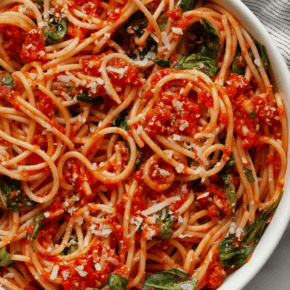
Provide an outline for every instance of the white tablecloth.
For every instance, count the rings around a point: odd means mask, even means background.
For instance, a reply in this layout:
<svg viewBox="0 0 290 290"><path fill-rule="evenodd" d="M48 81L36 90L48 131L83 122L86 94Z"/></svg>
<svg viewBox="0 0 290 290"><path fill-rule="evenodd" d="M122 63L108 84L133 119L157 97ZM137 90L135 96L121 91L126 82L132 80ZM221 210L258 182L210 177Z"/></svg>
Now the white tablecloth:
<svg viewBox="0 0 290 290"><path fill-rule="evenodd" d="M290 0L242 0L254 13L266 27L279 49L285 59L290 71ZM288 225L288 229L272 255L266 264L254 279L243 290L290 290L290 229Z"/></svg>

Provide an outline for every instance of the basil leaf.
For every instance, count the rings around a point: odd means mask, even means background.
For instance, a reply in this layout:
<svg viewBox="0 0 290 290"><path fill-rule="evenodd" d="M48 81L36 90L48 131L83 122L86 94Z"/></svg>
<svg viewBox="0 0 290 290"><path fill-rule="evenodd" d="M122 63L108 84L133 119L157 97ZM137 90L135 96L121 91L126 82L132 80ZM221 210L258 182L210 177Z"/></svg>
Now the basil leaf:
<svg viewBox="0 0 290 290"><path fill-rule="evenodd" d="M173 269L164 271L153 274L147 276L143 285L143 290L154 290L154 289L158 290L162 289L167 290L172 290L195 289L198 283L198 280L193 276L191 276L179 268L175 268Z"/></svg>
<svg viewBox="0 0 290 290"><path fill-rule="evenodd" d="M233 234L230 235L222 241L219 247L219 256L221 263L227 266L243 266L251 253L253 252L259 241L266 226L268 220L275 212L282 197L283 191L281 191L280 195L276 202L272 204L264 210L254 223L246 227L244 230L245 235L242 241L236 246L232 245L235 241L235 235Z"/></svg>
<svg viewBox="0 0 290 290"><path fill-rule="evenodd" d="M199 53L200 52L202 56L209 57L215 59L216 59L217 56L220 50L220 39L216 31L212 25L207 21L203 19L203 24L202 39L203 39L205 43L198 45L196 45L196 47L194 51L195 53Z"/></svg>
<svg viewBox="0 0 290 290"><path fill-rule="evenodd" d="M216 65L215 64L215 60L211 58L202 56L197 54L192 54L188 56L183 55L179 58L178 64L173 68L176 69L180 69L184 70L197 69L203 72L209 76L212 76L216 74L218 69Z"/></svg>
<svg viewBox="0 0 290 290"><path fill-rule="evenodd" d="M85 93L77 95L77 99L80 101L88 103L95 103L97 99L98 98L92 98L92 97L87 94L89 93Z"/></svg>
<svg viewBox="0 0 290 290"><path fill-rule="evenodd" d="M252 170L248 168L243 165L244 171L247 177L249 182L252 183L256 182L255 181L254 177L253 176Z"/></svg>
<svg viewBox="0 0 290 290"><path fill-rule="evenodd" d="M224 187L227 199L227 200L231 206L233 214L234 213L235 213L236 204L237 204L236 192L235 187L233 183L232 176L223 172L219 174L219 175L222 180L223 186Z"/></svg>
<svg viewBox="0 0 290 290"><path fill-rule="evenodd" d="M254 38L254 41L256 45L260 55L262 63L266 71L269 68L270 64L269 58L267 52L266 47L260 43L256 40Z"/></svg>
<svg viewBox="0 0 290 290"><path fill-rule="evenodd" d="M102 285L100 289L104 289L106 286L106 289L113 290L125 290L126 287L128 283L128 280L123 277L118 275L114 273L112 273L108 275L106 283L103 285Z"/></svg>
<svg viewBox="0 0 290 290"><path fill-rule="evenodd" d="M158 213L158 217L156 220L156 222L162 222L164 225L158 227L159 231L158 236L157 234L156 239L161 240L169 240L172 234L172 222L173 224L172 215L168 213L170 211L169 207L166 207L165 210L165 215L163 218L162 215L164 209L159 211Z"/></svg>
<svg viewBox="0 0 290 290"><path fill-rule="evenodd" d="M250 225L245 228L244 233L245 231L245 236L243 240L243 242L249 243L252 242L258 243L261 237L266 225L268 220L275 212L283 195L283 191L281 190L280 194L277 200L265 209L263 211L257 219Z"/></svg>
<svg viewBox="0 0 290 290"><path fill-rule="evenodd" d="M233 234L226 238L220 243L219 250L219 257L222 264L230 267L235 266L242 266L245 264L246 260L250 254L254 251L255 246L253 245L245 245L237 247L236 248L233 244L235 240L235 235Z"/></svg>
<svg viewBox="0 0 290 290"><path fill-rule="evenodd" d="M238 74L243 75L245 74L246 62L243 56L242 55L240 46L238 45L235 56L234 57L232 65L232 70L233 72Z"/></svg>
<svg viewBox="0 0 290 290"><path fill-rule="evenodd" d="M127 123L127 122L129 119L128 115L131 109L131 107L125 109L121 112L120 112L118 116L111 122L111 126L118 127L119 127L126 130L127 132L130 128L130 127Z"/></svg>
<svg viewBox="0 0 290 290"><path fill-rule="evenodd" d="M243 75L245 74L246 61L242 55L240 46L238 46L236 52L232 65L232 71L235 73ZM269 68L270 64L270 63L267 52L266 47L254 39L253 40L255 43L258 50L259 54L261 58L262 63L266 71ZM252 60L255 58L251 49L248 50L249 55Z"/></svg>
<svg viewBox="0 0 290 290"><path fill-rule="evenodd" d="M249 116L250 118L255 119L256 119L256 115L254 111L255 110L252 110Z"/></svg>
<svg viewBox="0 0 290 290"><path fill-rule="evenodd" d="M159 65L160 66L165 68L169 68L170 66L170 62L171 61L160 58L155 58L154 60L155 64Z"/></svg>
<svg viewBox="0 0 290 290"><path fill-rule="evenodd" d="M134 31L138 38L139 38L144 34L146 26L147 27L149 23L149 22L147 18L142 11L138 10L136 12L132 14L126 22L122 25L121 29L123 30L123 35L125 29L125 35L127 32L128 27L129 27ZM137 45L136 45L134 49L130 51L126 51L127 55L133 59L142 60L143 60L146 55L150 52L154 53L157 49L157 43L151 38L150 34L146 40L146 44L141 51ZM122 44L125 38L123 37L117 41L117 43ZM159 26L161 30L164 28L164 24L166 25L166 23L161 23L160 22ZM149 9L152 15L153 14L151 10ZM153 56L152 55L152 60L153 60ZM147 58L151 60L151 58Z"/></svg>
<svg viewBox="0 0 290 290"><path fill-rule="evenodd" d="M132 14L128 19L126 22L124 22L121 28L124 30L128 30L126 29L130 26L134 26L133 23L141 20L145 18L145 14L140 10L138 10Z"/></svg>
<svg viewBox="0 0 290 290"><path fill-rule="evenodd" d="M142 156L142 152L141 152L139 147L136 144L137 157L135 161L136 169L139 169L141 165L143 162ZM127 141L125 141L126 146L127 146L128 152L129 158L131 153L130 147ZM139 156L141 157L138 157Z"/></svg>
<svg viewBox="0 0 290 290"><path fill-rule="evenodd" d="M3 175L1 177L0 196L0 200L3 205L7 207L8 211L18 212L23 206L35 207L38 204L27 197L23 197L21 189L21 183L19 180L13 179L7 176ZM12 194L12 198L10 198L11 193Z"/></svg>
<svg viewBox="0 0 290 290"><path fill-rule="evenodd" d="M7 74L5 77L4 75L0 76L0 82L5 85L11 88L12 89L14 85L14 81L12 77L12 74L11 73L7 73Z"/></svg>
<svg viewBox="0 0 290 290"><path fill-rule="evenodd" d="M166 23L158 23L159 28L162 33L163 28L164 29L166 25Z"/></svg>
<svg viewBox="0 0 290 290"><path fill-rule="evenodd" d="M236 163L232 153L229 155L229 159L225 165L225 168L226 170L232 168Z"/></svg>
<svg viewBox="0 0 290 290"><path fill-rule="evenodd" d="M77 236L73 234L70 238L68 243L72 243L71 244L70 246L65 248L60 254L61 255L68 255L74 252L78 249L77 242Z"/></svg>
<svg viewBox="0 0 290 290"><path fill-rule="evenodd" d="M192 10L195 4L196 0L181 0L180 7L184 12L187 11Z"/></svg>
<svg viewBox="0 0 290 290"><path fill-rule="evenodd" d="M16 262L17 261L13 261L12 262L11 257L13 254L11 254L7 253L5 247L4 247L0 249L0 267L2 267L13 268Z"/></svg>
<svg viewBox="0 0 290 290"><path fill-rule="evenodd" d="M64 20L59 21L61 22L56 22L54 16L52 16L53 21L52 22L48 21L46 21L49 26L49 30L47 27L44 27L44 34L46 38L49 43L57 43L61 41L65 36L67 32L68 26L67 22Z"/></svg>
<svg viewBox="0 0 290 290"><path fill-rule="evenodd" d="M34 241L35 240L40 229L42 225L45 218L44 214L40 212L41 213L37 213L33 219L33 223L35 224L34 229L32 235L31 237L27 232L27 236L28 240Z"/></svg>
<svg viewBox="0 0 290 290"><path fill-rule="evenodd" d="M44 0L35 0L33 1L42 6L44 5Z"/></svg>

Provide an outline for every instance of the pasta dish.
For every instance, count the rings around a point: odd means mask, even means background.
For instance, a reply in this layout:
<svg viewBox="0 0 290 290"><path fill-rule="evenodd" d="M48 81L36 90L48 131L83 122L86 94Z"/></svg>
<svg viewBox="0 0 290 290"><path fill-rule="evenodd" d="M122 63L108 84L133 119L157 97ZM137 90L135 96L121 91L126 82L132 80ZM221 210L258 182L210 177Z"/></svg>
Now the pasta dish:
<svg viewBox="0 0 290 290"><path fill-rule="evenodd" d="M287 123L281 94L274 93L268 74L270 63L265 46L254 38L218 1L186 0L0 0L0 284L4 289L88 290L159 289L182 290L217 289L230 274L249 261L282 196L285 177L288 141Z"/></svg>

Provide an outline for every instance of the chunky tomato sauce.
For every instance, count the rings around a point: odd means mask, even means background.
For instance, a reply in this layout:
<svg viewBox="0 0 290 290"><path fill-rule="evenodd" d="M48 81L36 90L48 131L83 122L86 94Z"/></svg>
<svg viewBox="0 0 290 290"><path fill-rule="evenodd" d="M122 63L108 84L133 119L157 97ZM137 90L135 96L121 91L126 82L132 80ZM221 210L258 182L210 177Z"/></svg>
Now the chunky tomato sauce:
<svg viewBox="0 0 290 290"><path fill-rule="evenodd" d="M163 135L180 134L193 134L193 135L197 132L198 122L201 116L201 109L196 105L194 101L178 92L168 92L164 91L166 92L162 92L161 96L154 106L152 110L146 115L147 125L145 130L150 134L154 134L158 133Z"/></svg>
<svg viewBox="0 0 290 290"><path fill-rule="evenodd" d="M216 289L220 287L223 283L223 282L226 277L226 273L224 269L223 270L223 266L220 262L219 259L218 254L215 254L212 258L212 259L208 267L205 277L205 281L206 285L205 286L211 289Z"/></svg>
<svg viewBox="0 0 290 290"><path fill-rule="evenodd" d="M213 184L203 192L197 194L197 200L202 208L204 208L208 209L208 214L212 220L220 219L226 215L227 215L231 214L231 206L228 201L226 195L224 188L222 186L218 186L214 184Z"/></svg>
<svg viewBox="0 0 290 290"><path fill-rule="evenodd" d="M243 138L241 145L248 150L255 146L262 145L262 143L259 138L259 134L263 135L262 128L264 124L271 126L271 130L275 130L275 128L280 126L278 110L274 107L268 105L267 99L263 98L259 95L255 96L252 90L252 87L246 78L240 75L231 74L228 79L226 87L226 91L233 105L234 117L234 132Z"/></svg>

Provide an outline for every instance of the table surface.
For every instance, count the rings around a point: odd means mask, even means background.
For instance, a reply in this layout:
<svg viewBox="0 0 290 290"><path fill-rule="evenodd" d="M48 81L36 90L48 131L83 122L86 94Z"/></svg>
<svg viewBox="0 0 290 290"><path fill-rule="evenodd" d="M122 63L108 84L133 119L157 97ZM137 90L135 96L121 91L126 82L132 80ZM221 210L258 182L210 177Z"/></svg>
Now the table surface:
<svg viewBox="0 0 290 290"><path fill-rule="evenodd" d="M243 290L290 290L290 225L288 228L279 244L274 252L268 261L259 273L255 277Z"/></svg>

